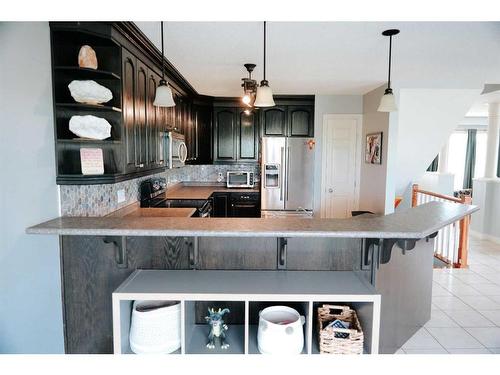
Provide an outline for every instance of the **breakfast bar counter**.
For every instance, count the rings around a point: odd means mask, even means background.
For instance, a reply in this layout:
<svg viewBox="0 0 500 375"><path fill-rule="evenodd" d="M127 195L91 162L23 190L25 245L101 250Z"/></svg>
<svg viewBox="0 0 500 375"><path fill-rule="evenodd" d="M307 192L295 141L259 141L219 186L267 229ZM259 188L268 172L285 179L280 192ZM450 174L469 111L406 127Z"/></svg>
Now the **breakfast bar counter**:
<svg viewBox="0 0 500 375"><path fill-rule="evenodd" d="M98 353L129 352L120 336L126 340L126 330L118 334L118 327L127 327L127 321L117 322L116 316L128 317L132 299L165 298L175 296L193 313L190 321L202 324L208 301L225 301L223 291L210 290L210 294L195 285L204 285L226 276L218 271L236 271L230 295L234 302L226 301L241 317L251 312L256 299L263 299L264 290L254 290L250 299L245 299L249 288L259 284L248 280L264 277L262 272L270 272L267 277L282 280L285 271L291 281L307 280L307 294L290 295L276 292L271 301L296 302L313 314L319 303L346 304L358 310L367 341L372 344L365 346L365 353L393 353L430 319L435 236L440 229L470 215L477 210L475 206L451 203L432 202L384 216L364 215L346 219L290 218L212 218L185 217L190 213L178 211L179 217L170 217L155 209L143 211L132 210L127 214L112 214L105 217L61 217L27 228L27 234L60 235L66 353ZM255 342L251 323L238 321L245 338L242 353L252 353ZM124 283L134 288L134 296L122 295L115 299L115 342L113 347L113 318L112 295ZM190 290L185 296L182 288L164 291L164 281L178 279L177 284ZM331 287L327 284L317 285L318 270L326 280L336 280ZM313 329L309 326L309 340L308 353L314 353ZM366 287L367 293L351 294L352 290ZM189 348L189 341L185 341L187 348L181 353L198 352ZM139 282L138 273L149 279L146 283ZM136 270L150 270L155 273L144 273ZM327 293L322 301L320 290ZM246 283L237 281L244 276ZM286 290L287 284L280 286ZM310 324L315 320L310 316Z"/></svg>
<svg viewBox="0 0 500 375"><path fill-rule="evenodd" d="M445 226L475 212L478 208L474 206L459 205L453 203L432 202L384 216L359 216L348 219L318 219L298 218L276 219L244 218L210 218L156 217L152 215L137 217L133 216L117 217L110 215L106 217L61 217L28 228L26 233L33 234L120 236L192 236L215 237L227 236L242 237L324 237L420 239L430 235Z"/></svg>

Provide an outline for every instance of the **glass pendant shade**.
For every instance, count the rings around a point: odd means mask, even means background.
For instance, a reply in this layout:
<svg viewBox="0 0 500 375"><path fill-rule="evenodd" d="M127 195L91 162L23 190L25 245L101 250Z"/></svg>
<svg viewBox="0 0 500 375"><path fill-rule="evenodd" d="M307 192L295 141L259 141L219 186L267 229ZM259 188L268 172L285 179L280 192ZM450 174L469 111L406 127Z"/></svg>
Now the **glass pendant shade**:
<svg viewBox="0 0 500 375"><path fill-rule="evenodd" d="M268 85L267 81L262 81L260 86L257 88L256 99L254 105L256 107L270 107L275 106L275 103L273 98L273 94L271 89Z"/></svg>
<svg viewBox="0 0 500 375"><path fill-rule="evenodd" d="M387 88L389 89L386 89L384 94L381 99L378 109L379 112L393 112L397 111L397 107L395 97L391 89Z"/></svg>
<svg viewBox="0 0 500 375"><path fill-rule="evenodd" d="M161 80L159 85L156 89L156 93L155 98L153 104L154 106L165 107L171 107L175 106L175 103L173 97L172 91L168 84L163 80Z"/></svg>

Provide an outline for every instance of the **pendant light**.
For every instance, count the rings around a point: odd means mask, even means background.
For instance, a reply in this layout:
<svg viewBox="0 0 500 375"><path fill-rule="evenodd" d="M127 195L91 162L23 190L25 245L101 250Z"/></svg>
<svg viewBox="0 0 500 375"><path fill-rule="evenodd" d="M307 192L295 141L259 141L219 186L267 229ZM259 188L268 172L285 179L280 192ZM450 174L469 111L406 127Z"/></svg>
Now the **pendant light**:
<svg viewBox="0 0 500 375"><path fill-rule="evenodd" d="M155 98L153 104L154 106L163 107L172 107L176 105L173 99L172 91L165 79L164 68L164 40L163 25L163 21L161 21L161 40L162 48L161 52L162 62L162 78L159 83L159 85L156 90Z"/></svg>
<svg viewBox="0 0 500 375"><path fill-rule="evenodd" d="M391 86L391 64L392 42L392 36L399 34L400 30L396 29L390 29L382 32L382 35L389 36L389 59L388 80L388 84L382 97L378 109L379 112L393 112L397 111L397 107L394 95Z"/></svg>
<svg viewBox="0 0 500 375"><path fill-rule="evenodd" d="M276 105L273 98L273 94L268 82L266 79L266 21L264 21L264 61L263 68L264 70L263 79L260 84L260 85L257 89L256 97L254 105L256 107L271 107Z"/></svg>

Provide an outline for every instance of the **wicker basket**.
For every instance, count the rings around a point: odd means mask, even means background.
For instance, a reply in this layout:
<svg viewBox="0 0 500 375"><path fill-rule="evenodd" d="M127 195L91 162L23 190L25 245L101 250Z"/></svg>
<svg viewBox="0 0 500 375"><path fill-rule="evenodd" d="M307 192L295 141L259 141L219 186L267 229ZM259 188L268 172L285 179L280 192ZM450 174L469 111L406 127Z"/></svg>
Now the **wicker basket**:
<svg viewBox="0 0 500 375"><path fill-rule="evenodd" d="M346 306L328 305L324 305L318 308L319 349L321 354L363 354L364 335L355 311ZM349 329L331 327L323 328L336 319L351 323ZM341 333L348 334L346 338L336 337L336 333ZM337 314L333 312L336 310Z"/></svg>

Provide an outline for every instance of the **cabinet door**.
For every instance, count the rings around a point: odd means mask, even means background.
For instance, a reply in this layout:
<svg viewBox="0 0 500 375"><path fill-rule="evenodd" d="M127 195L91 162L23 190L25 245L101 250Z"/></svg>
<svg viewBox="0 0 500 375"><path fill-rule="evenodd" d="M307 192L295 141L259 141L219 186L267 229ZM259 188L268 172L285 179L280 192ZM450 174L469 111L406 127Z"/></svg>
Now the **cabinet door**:
<svg viewBox="0 0 500 375"><path fill-rule="evenodd" d="M196 135L197 140L196 145L196 164L211 164L212 160L212 111L211 107L207 106L197 106L195 109Z"/></svg>
<svg viewBox="0 0 500 375"><path fill-rule="evenodd" d="M238 125L238 161L248 161L255 162L258 158L258 124L256 112L245 113L243 108L238 111L239 118Z"/></svg>
<svg viewBox="0 0 500 375"><path fill-rule="evenodd" d="M236 134L236 121L235 110L232 108L217 108L214 112L214 122L215 126L214 137L214 146L215 150L214 155L214 161L236 161L236 146L235 142Z"/></svg>
<svg viewBox="0 0 500 375"><path fill-rule="evenodd" d="M197 133L196 123L193 112L193 106L191 101L187 101L185 107L185 135L187 150L187 162L191 164L195 164L197 159L197 142L196 131Z"/></svg>
<svg viewBox="0 0 500 375"><path fill-rule="evenodd" d="M229 195L228 193L214 193L213 196L213 217L228 217L228 213Z"/></svg>
<svg viewBox="0 0 500 375"><path fill-rule="evenodd" d="M148 86L146 123L146 133L147 155L147 169L156 168L158 165L158 124L160 120L160 113L157 108L153 104L156 93L156 88L159 82L159 77L153 72L149 70L148 79Z"/></svg>
<svg viewBox="0 0 500 375"><path fill-rule="evenodd" d="M314 136L314 106L288 106L288 136L297 137L310 137Z"/></svg>
<svg viewBox="0 0 500 375"><path fill-rule="evenodd" d="M125 49L122 49L122 110L124 133L125 157L125 172L131 172L136 170L136 150L135 135L137 131L137 125L135 117L136 89L136 60L134 56Z"/></svg>
<svg viewBox="0 0 500 375"><path fill-rule="evenodd" d="M137 60L137 69L136 102L136 135L135 133L136 141L136 166L141 170L145 168L147 163L147 138L146 123L148 88L148 73L146 65Z"/></svg>
<svg viewBox="0 0 500 375"><path fill-rule="evenodd" d="M276 106L274 107L266 108L261 110L261 120L262 126L263 136L286 136L286 106Z"/></svg>

